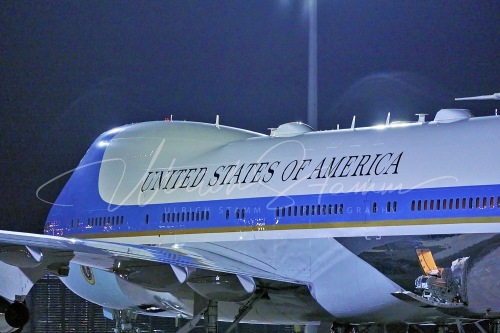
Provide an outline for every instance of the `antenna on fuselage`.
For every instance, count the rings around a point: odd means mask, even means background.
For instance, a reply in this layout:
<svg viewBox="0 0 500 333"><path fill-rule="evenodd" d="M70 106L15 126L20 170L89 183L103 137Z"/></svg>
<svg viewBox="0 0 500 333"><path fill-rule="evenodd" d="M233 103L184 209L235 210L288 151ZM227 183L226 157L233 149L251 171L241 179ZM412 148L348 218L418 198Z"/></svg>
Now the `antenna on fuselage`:
<svg viewBox="0 0 500 333"><path fill-rule="evenodd" d="M171 121L173 121L173 115L171 113L170 120Z"/></svg>
<svg viewBox="0 0 500 333"><path fill-rule="evenodd" d="M385 125L388 126L389 126L390 122L390 113L389 111L387 116Z"/></svg>
<svg viewBox="0 0 500 333"><path fill-rule="evenodd" d="M340 128L340 125L338 123L337 125L337 130L341 129Z"/></svg>
<svg viewBox="0 0 500 333"><path fill-rule="evenodd" d="M215 126L219 129L220 128L219 121L219 115L216 115L216 117Z"/></svg>
<svg viewBox="0 0 500 333"><path fill-rule="evenodd" d="M352 121L351 128L351 130L354 130L355 129L355 125L356 117L354 114Z"/></svg>
<svg viewBox="0 0 500 333"><path fill-rule="evenodd" d="M425 123L426 119L426 115L428 114L416 114L418 117L418 123Z"/></svg>

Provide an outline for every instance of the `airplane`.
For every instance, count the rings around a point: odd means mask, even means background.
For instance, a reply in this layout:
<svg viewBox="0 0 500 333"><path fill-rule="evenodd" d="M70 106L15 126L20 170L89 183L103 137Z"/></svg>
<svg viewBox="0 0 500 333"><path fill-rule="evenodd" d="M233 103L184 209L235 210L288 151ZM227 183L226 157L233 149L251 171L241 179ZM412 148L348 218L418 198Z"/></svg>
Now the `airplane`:
<svg viewBox="0 0 500 333"><path fill-rule="evenodd" d="M240 322L302 326L305 332L331 332L340 333L375 330L433 324L443 333L448 325L474 324L482 332L481 321L489 321L494 332L500 332L500 156L498 148L500 116L474 117L467 109L441 109L430 122L421 114L416 122L390 122L389 115L384 125L356 129L354 119L351 128L317 131L300 122L285 123L266 134L220 125L218 117L215 124L167 120L125 125L105 132L94 141L72 174L48 214L43 235L0 230L0 288L1 302L0 331L20 331L29 319L29 311L23 303L33 284L47 274L56 275L72 292L102 307L106 316L116 321L115 333L131 331L135 314L181 318L186 322L177 332L189 332L204 319L205 332L217 333L219 321L231 322L228 333Z"/></svg>
<svg viewBox="0 0 500 333"><path fill-rule="evenodd" d="M500 100L500 93L493 93L495 94L470 97L455 98L456 101L469 100Z"/></svg>

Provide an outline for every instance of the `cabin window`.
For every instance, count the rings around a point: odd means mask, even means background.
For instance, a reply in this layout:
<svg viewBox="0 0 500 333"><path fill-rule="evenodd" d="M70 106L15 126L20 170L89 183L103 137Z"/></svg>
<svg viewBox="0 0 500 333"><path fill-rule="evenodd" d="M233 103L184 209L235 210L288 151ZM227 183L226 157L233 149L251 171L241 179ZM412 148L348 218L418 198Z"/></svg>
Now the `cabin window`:
<svg viewBox="0 0 500 333"><path fill-rule="evenodd" d="M490 208L494 208L495 207L494 204L494 197L491 197L490 200Z"/></svg>
<svg viewBox="0 0 500 333"><path fill-rule="evenodd" d="M239 219L240 215L239 209L236 209L236 219ZM277 209L277 214L275 215L279 216L279 206Z"/></svg>
<svg viewBox="0 0 500 333"><path fill-rule="evenodd" d="M396 212L397 210L397 203L395 200L393 203L393 212Z"/></svg>
<svg viewBox="0 0 500 333"><path fill-rule="evenodd" d="M332 213L332 206L330 203L328 209L329 215L333 214ZM499 198L499 208L500 206L500 196Z"/></svg>
<svg viewBox="0 0 500 333"><path fill-rule="evenodd" d="M282 209L281 215L284 217L286 214L286 209L284 206ZM242 216L243 214L242 218L244 218L244 208L242 211Z"/></svg>
<svg viewBox="0 0 500 333"><path fill-rule="evenodd" d="M377 212L377 206L376 202L373 202L372 207L372 212L375 213Z"/></svg>
<svg viewBox="0 0 500 333"><path fill-rule="evenodd" d="M209 213L211 212L207 211L206 212L206 218L208 221L209 217Z"/></svg>
<svg viewBox="0 0 500 333"><path fill-rule="evenodd" d="M483 208L486 209L487 207L487 198L485 197L483 197Z"/></svg>
<svg viewBox="0 0 500 333"><path fill-rule="evenodd" d="M462 201L462 209L466 209L466 200L467 202L466 198L463 198Z"/></svg>
<svg viewBox="0 0 500 333"><path fill-rule="evenodd" d="M294 206L294 216L297 216L297 210L298 210L297 206Z"/></svg>
<svg viewBox="0 0 500 333"><path fill-rule="evenodd" d="M291 216L292 214L292 208L290 205L288 208L288 216Z"/></svg>
<svg viewBox="0 0 500 333"><path fill-rule="evenodd" d="M309 206L305 206L305 215L309 215Z"/></svg>
<svg viewBox="0 0 500 333"><path fill-rule="evenodd" d="M422 209L422 204L421 200L418 200L418 211L421 211Z"/></svg>
<svg viewBox="0 0 500 333"><path fill-rule="evenodd" d="M313 204L311 207L311 215L315 215L315 207Z"/></svg>
<svg viewBox="0 0 500 333"><path fill-rule="evenodd" d="M201 211L200 215L200 219L202 222L205 218L205 211Z"/></svg>
<svg viewBox="0 0 500 333"><path fill-rule="evenodd" d="M415 211L415 200L412 200L411 209L413 211Z"/></svg>
<svg viewBox="0 0 500 333"><path fill-rule="evenodd" d="M275 214L278 218L279 214L279 207L276 207L276 211Z"/></svg>
<svg viewBox="0 0 500 333"><path fill-rule="evenodd" d="M343 214L343 211L344 205L342 204L339 205L339 210L340 214Z"/></svg>
<svg viewBox="0 0 500 333"><path fill-rule="evenodd" d="M244 219L245 217L245 211L244 207L241 211L241 218ZM285 209L284 207L282 211L283 215L284 217L285 215Z"/></svg>
<svg viewBox="0 0 500 333"><path fill-rule="evenodd" d="M449 199L449 209L452 210L453 208L453 199Z"/></svg>
<svg viewBox="0 0 500 333"><path fill-rule="evenodd" d="M476 197L476 209L479 209L480 207L480 198L478 197Z"/></svg>
<svg viewBox="0 0 500 333"><path fill-rule="evenodd" d="M146 214L145 219L145 223L148 224L149 222L149 216L150 215Z"/></svg>
<svg viewBox="0 0 500 333"><path fill-rule="evenodd" d="M226 220L229 219L229 211L230 210L226 209Z"/></svg>

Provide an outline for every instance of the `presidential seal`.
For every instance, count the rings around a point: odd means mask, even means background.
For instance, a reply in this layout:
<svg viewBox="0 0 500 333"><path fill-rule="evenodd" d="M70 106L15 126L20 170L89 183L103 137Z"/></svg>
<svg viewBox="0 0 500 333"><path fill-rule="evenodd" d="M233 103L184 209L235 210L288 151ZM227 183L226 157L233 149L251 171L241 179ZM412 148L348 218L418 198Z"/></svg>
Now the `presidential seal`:
<svg viewBox="0 0 500 333"><path fill-rule="evenodd" d="M95 283L95 279L92 270L92 268L85 266L80 266L82 274L87 282L92 285L96 284Z"/></svg>

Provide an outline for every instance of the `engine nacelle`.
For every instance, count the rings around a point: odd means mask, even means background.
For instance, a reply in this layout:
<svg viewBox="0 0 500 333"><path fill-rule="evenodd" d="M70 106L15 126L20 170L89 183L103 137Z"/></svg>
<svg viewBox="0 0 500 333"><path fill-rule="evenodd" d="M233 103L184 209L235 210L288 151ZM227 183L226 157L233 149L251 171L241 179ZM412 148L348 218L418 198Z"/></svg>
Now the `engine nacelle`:
<svg viewBox="0 0 500 333"><path fill-rule="evenodd" d="M500 316L500 266L499 262L500 254L500 247L498 243L488 248L484 249L478 254L469 259L469 264L465 272L466 276L465 293L470 311L475 313L486 314L493 317Z"/></svg>
<svg viewBox="0 0 500 333"><path fill-rule="evenodd" d="M199 294L208 299L220 301L234 302L246 300L255 292L256 286L253 279L243 276L233 274L202 270L197 270L188 277L187 284L195 291Z"/></svg>
<svg viewBox="0 0 500 333"><path fill-rule="evenodd" d="M115 265L121 267L114 270L116 275L126 281L143 287L150 290L161 292L171 292L177 290L186 280L188 273L187 269L183 267L178 267L174 265L158 264L136 265L134 261L130 262L124 261L126 262L119 262Z"/></svg>
<svg viewBox="0 0 500 333"><path fill-rule="evenodd" d="M133 283L113 272L100 270L74 264L70 264L70 271L69 276L60 278L65 285L76 294L88 300L105 308L120 310L126 309L131 310L137 313L146 312L164 312L174 316L179 314L187 316L191 315L192 309L192 302L187 301L183 293L179 291L173 292L161 292L153 290L144 286L149 280L140 274L134 278L134 282L141 282L141 284ZM187 290L192 294L190 288L184 287ZM124 268L121 264L119 268Z"/></svg>
<svg viewBox="0 0 500 333"><path fill-rule="evenodd" d="M4 299L0 297L0 332L5 333L16 332L20 332L29 319L29 311L26 306L22 303L17 302L11 303Z"/></svg>

